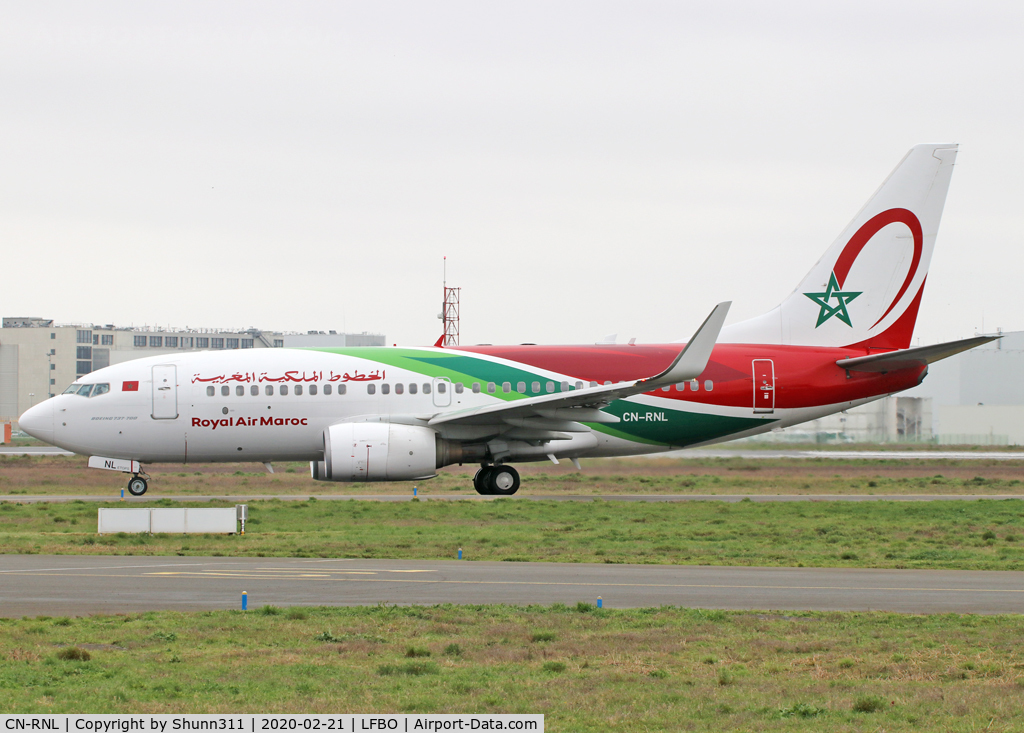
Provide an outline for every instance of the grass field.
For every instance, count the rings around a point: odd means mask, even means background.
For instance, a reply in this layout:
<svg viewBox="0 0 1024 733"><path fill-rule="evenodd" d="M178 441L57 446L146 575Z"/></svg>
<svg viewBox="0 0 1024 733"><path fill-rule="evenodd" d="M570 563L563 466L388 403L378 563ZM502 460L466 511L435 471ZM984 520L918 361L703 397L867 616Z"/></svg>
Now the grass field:
<svg viewBox="0 0 1024 733"><path fill-rule="evenodd" d="M260 609L248 612L156 613L78 618L0 620L0 684L6 713L323 712L540 712L551 731L622 730L854 731L859 730L1004 731L1024 728L1024 660L1019 643L1024 630L1024 617L903 616L890 614L803 614L788 616L667 608L621 611L578 607L397 607Z"/></svg>
<svg viewBox="0 0 1024 733"><path fill-rule="evenodd" d="M1017 499L948 502L672 503L519 501L512 498L483 502L284 501L275 499L250 502L246 535L96 535L97 503L0 504L0 553L337 557L451 559L461 546L466 560L485 560L779 566L976 569L999 570L1024 569L1024 503Z"/></svg>
<svg viewBox="0 0 1024 733"><path fill-rule="evenodd" d="M964 460L873 460L789 459L751 460L740 458L703 459L651 458L583 461L584 472L577 472L571 465L521 464L523 495L708 494L1008 494L1024 496L1024 461ZM412 482L355 484L316 482L309 477L308 464L279 463L271 476L259 464L151 465L146 468L153 476L150 495L223 495L412 494ZM85 457L36 457L0 456L0 495L101 495L117 497L127 480L123 474L87 469ZM421 493L446 495L475 495L471 482L473 467L444 468L436 478L416 483Z"/></svg>

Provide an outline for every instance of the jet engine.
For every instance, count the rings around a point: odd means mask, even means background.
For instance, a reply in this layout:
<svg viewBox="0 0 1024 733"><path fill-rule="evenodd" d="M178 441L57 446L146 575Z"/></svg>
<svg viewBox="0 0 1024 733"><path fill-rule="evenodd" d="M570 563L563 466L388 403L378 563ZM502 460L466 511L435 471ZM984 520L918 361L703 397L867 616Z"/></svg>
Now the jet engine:
<svg viewBox="0 0 1024 733"><path fill-rule="evenodd" d="M384 481L422 479L434 476L437 468L450 462L448 441L441 440L436 431L426 427L376 422L342 423L331 426L324 431L324 461L311 462L311 476L317 480L348 482L359 481Z"/></svg>

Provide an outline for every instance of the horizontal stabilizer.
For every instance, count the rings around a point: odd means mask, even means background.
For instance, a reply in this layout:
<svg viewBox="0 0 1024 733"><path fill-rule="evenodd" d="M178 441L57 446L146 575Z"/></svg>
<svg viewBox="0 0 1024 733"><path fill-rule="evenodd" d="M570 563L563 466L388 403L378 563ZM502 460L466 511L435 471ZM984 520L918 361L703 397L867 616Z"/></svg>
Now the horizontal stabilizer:
<svg viewBox="0 0 1024 733"><path fill-rule="evenodd" d="M968 339L926 346L839 360L835 363L845 370L872 372L886 372L927 365L1000 338L999 336L982 336Z"/></svg>

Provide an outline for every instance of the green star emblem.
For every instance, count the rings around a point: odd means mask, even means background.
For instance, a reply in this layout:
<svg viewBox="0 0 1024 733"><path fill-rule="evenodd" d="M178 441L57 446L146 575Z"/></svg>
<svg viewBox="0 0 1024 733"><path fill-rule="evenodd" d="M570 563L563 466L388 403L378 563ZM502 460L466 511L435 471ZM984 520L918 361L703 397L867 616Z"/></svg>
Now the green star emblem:
<svg viewBox="0 0 1024 733"><path fill-rule="evenodd" d="M803 293L821 307L815 328L820 326L834 316L847 325L853 327L847 308L848 303L864 292L845 292L841 290L834 272L832 272L825 292L817 293ZM832 298L838 301L836 305L829 305Z"/></svg>

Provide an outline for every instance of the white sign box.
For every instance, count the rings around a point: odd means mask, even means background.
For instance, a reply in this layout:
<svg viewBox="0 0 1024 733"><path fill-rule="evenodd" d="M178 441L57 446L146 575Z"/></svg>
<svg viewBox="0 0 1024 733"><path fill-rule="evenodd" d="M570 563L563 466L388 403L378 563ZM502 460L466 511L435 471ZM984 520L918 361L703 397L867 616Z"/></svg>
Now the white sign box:
<svg viewBox="0 0 1024 733"><path fill-rule="evenodd" d="M120 532L135 533L150 532L150 509L109 509L99 508L99 533L109 533Z"/></svg>
<svg viewBox="0 0 1024 733"><path fill-rule="evenodd" d="M98 533L105 534L118 532L137 533L218 533L231 534L237 532L237 508L141 508L137 509L117 508L99 508L98 513Z"/></svg>

